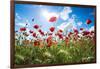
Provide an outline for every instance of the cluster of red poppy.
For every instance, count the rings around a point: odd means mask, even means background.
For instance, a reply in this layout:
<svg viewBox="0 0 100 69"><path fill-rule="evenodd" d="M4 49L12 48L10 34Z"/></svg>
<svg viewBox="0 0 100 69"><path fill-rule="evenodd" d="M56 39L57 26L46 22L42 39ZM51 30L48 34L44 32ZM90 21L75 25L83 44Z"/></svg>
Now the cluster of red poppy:
<svg viewBox="0 0 100 69"><path fill-rule="evenodd" d="M58 35L59 39L64 40L67 46L68 43L68 44L72 35L75 35L73 37L76 40L81 37L78 34L80 34L79 32L78 29L73 29L73 32L69 32L67 35L63 35L63 31L60 29L54 33L55 30L55 27L53 26L48 29L50 30L51 33L49 33L47 32L47 33L44 33L38 24L35 24L33 27L36 31L40 33L40 35L42 35L42 36L47 36L47 38L45 38L48 47L52 46L52 44L57 44L58 42L57 40L53 40L53 36L52 35L53 33L55 34L55 39ZM32 34L32 35L34 38L37 38L36 40L34 40L34 46L36 46L39 45L43 40L40 39L39 41L37 37L38 36L37 33L32 30L29 31L30 34ZM83 35L83 36L88 36L91 37L91 35L93 35L94 34L94 31L86 31L86 30L84 30L84 28L80 28L80 31L82 31L81 35ZM56 17L53 17L49 20L52 22L56 21ZM20 28L20 31L22 32L22 31L26 31L27 28L24 27L23 28ZM90 19L86 20L86 22L87 24L90 24L92 21ZM40 41L41 40L41 42ZM44 42L45 42L45 41Z"/></svg>

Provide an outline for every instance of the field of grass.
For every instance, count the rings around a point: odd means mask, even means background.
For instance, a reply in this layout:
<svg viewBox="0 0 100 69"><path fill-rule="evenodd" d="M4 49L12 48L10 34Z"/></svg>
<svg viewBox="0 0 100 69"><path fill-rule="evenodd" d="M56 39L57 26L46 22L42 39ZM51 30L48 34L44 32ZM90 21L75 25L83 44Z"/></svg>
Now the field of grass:
<svg viewBox="0 0 100 69"><path fill-rule="evenodd" d="M15 64L17 65L32 64L56 64L71 63L81 63L90 62L94 62L95 60L95 44L91 41L93 40L87 39L81 39L81 41L76 41L75 43L71 42L66 46L66 43L65 45L63 40L61 43L57 44L57 46L53 45L49 47L45 46L42 47L42 48L38 46L15 46Z"/></svg>

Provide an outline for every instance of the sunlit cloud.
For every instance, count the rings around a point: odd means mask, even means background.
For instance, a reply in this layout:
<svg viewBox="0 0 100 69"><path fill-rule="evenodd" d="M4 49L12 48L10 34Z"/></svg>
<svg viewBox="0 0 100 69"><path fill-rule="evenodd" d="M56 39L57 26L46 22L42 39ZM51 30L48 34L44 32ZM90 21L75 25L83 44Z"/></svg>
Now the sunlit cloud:
<svg viewBox="0 0 100 69"><path fill-rule="evenodd" d="M57 26L57 28L63 30L63 31L66 30L74 28L73 27L73 23L67 22L62 23L61 25Z"/></svg>
<svg viewBox="0 0 100 69"><path fill-rule="evenodd" d="M60 17L64 20L67 20L69 17L69 15L72 11L73 10L69 7L64 7L63 11L60 13Z"/></svg>
<svg viewBox="0 0 100 69"><path fill-rule="evenodd" d="M91 27L90 27L89 31L94 31L94 26L93 26Z"/></svg>
<svg viewBox="0 0 100 69"><path fill-rule="evenodd" d="M18 15L20 14L16 13L16 18L20 20L21 19L23 19Z"/></svg>
<svg viewBox="0 0 100 69"><path fill-rule="evenodd" d="M82 22L78 22L77 24L78 26L82 26Z"/></svg>
<svg viewBox="0 0 100 69"><path fill-rule="evenodd" d="M16 26L23 27L27 26L26 25L25 23L16 23Z"/></svg>
<svg viewBox="0 0 100 69"><path fill-rule="evenodd" d="M42 8L42 15L47 19L45 20L49 21L49 19L53 16L57 18L59 17L59 14L55 12L47 12L49 11L45 9L44 11Z"/></svg>

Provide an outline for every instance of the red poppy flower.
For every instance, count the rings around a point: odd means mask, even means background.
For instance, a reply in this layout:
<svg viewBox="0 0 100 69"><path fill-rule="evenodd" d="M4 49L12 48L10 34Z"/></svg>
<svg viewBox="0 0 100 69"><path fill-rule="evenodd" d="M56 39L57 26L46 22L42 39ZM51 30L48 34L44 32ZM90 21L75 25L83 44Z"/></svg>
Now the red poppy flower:
<svg viewBox="0 0 100 69"><path fill-rule="evenodd" d="M78 30L76 29L74 29L74 33L78 34Z"/></svg>
<svg viewBox="0 0 100 69"><path fill-rule="evenodd" d="M83 30L83 28L80 28L80 30Z"/></svg>
<svg viewBox="0 0 100 69"><path fill-rule="evenodd" d="M69 42L69 38L67 37L66 36L65 41L65 42L67 46Z"/></svg>
<svg viewBox="0 0 100 69"><path fill-rule="evenodd" d="M58 34L59 38L62 39L63 39L63 35L62 34Z"/></svg>
<svg viewBox="0 0 100 69"><path fill-rule="evenodd" d="M37 29L39 28L39 24L38 26L37 24L33 26L36 30Z"/></svg>
<svg viewBox="0 0 100 69"><path fill-rule="evenodd" d="M67 36L66 39L69 39Z"/></svg>
<svg viewBox="0 0 100 69"><path fill-rule="evenodd" d="M88 31L83 31L83 36L90 34L90 32Z"/></svg>
<svg viewBox="0 0 100 69"><path fill-rule="evenodd" d="M57 31L63 33L61 32L64 32L60 29L60 30Z"/></svg>
<svg viewBox="0 0 100 69"><path fill-rule="evenodd" d="M43 37L44 33L40 28L38 31Z"/></svg>
<svg viewBox="0 0 100 69"><path fill-rule="evenodd" d="M26 30L25 26L24 28L20 28L20 31L26 31Z"/></svg>
<svg viewBox="0 0 100 69"><path fill-rule="evenodd" d="M34 43L33 47L34 46L39 46L40 45L39 41L35 40Z"/></svg>
<svg viewBox="0 0 100 69"><path fill-rule="evenodd" d="M44 36L44 32L40 32L41 35Z"/></svg>
<svg viewBox="0 0 100 69"><path fill-rule="evenodd" d="M37 31L40 33L43 31L40 29Z"/></svg>
<svg viewBox="0 0 100 69"><path fill-rule="evenodd" d="M51 41L47 44L47 48L48 47L52 46L52 41Z"/></svg>
<svg viewBox="0 0 100 69"><path fill-rule="evenodd" d="M28 32L33 33L33 31L31 30Z"/></svg>
<svg viewBox="0 0 100 69"><path fill-rule="evenodd" d="M52 36L48 36L50 37L46 37L48 38L46 40L48 44L49 40L52 40Z"/></svg>
<svg viewBox="0 0 100 69"><path fill-rule="evenodd" d="M49 21L50 22L54 22L58 19L54 16L50 18Z"/></svg>
<svg viewBox="0 0 100 69"><path fill-rule="evenodd" d="M92 31L91 30L90 35L93 35L94 33L94 31Z"/></svg>
<svg viewBox="0 0 100 69"><path fill-rule="evenodd" d="M33 37L36 37L36 33L33 33Z"/></svg>
<svg viewBox="0 0 100 69"><path fill-rule="evenodd" d="M68 37L70 37L70 35L74 34L71 32L69 32Z"/></svg>
<svg viewBox="0 0 100 69"><path fill-rule="evenodd" d="M94 31L91 31L91 33L94 33Z"/></svg>
<svg viewBox="0 0 100 69"><path fill-rule="evenodd" d="M46 39L47 43L47 47L50 47L52 44L52 36L50 36Z"/></svg>
<svg viewBox="0 0 100 69"><path fill-rule="evenodd" d="M52 33L55 29L55 27L51 27L50 30Z"/></svg>
<svg viewBox="0 0 100 69"><path fill-rule="evenodd" d="M88 24L90 24L92 21L89 19L87 19L86 22Z"/></svg>

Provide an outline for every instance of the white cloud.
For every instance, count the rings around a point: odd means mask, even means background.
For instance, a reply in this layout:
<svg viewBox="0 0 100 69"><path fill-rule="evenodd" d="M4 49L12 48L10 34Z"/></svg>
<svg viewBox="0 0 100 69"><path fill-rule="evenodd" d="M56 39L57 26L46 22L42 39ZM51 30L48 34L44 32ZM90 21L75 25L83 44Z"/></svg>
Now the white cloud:
<svg viewBox="0 0 100 69"><path fill-rule="evenodd" d="M93 26L88 30L90 31L94 31L94 26Z"/></svg>
<svg viewBox="0 0 100 69"><path fill-rule="evenodd" d="M16 15L17 19L22 19L17 12Z"/></svg>
<svg viewBox="0 0 100 69"><path fill-rule="evenodd" d="M73 23L75 22L75 19L74 18L70 18L69 17L68 22Z"/></svg>
<svg viewBox="0 0 100 69"><path fill-rule="evenodd" d="M67 22L62 23L61 25L57 26L57 28L63 30L63 31L67 31L68 29L72 29L73 27L73 23Z"/></svg>
<svg viewBox="0 0 100 69"><path fill-rule="evenodd" d="M27 28L28 26L29 28L30 24L28 20L27 18L25 22L27 23Z"/></svg>
<svg viewBox="0 0 100 69"><path fill-rule="evenodd" d="M19 23L17 21L16 24L15 24L16 26L20 26L20 27L29 27L30 25L29 21L27 19L25 19L25 22ZM26 25L27 24L27 26ZM17 20L18 21L18 20Z"/></svg>
<svg viewBox="0 0 100 69"><path fill-rule="evenodd" d="M69 15L72 11L70 7L64 7L63 11L60 13L60 17L64 20L67 20L69 17Z"/></svg>
<svg viewBox="0 0 100 69"><path fill-rule="evenodd" d="M76 18L76 15L71 16L73 17L67 19L68 21L61 24L62 25L57 26L58 29L61 29L66 32L66 31L70 30L74 28L75 29L77 29L77 26L75 22Z"/></svg>
<svg viewBox="0 0 100 69"><path fill-rule="evenodd" d="M73 17L72 15L72 17L68 19L68 23L72 23L73 24L73 28L76 29L77 29L77 26L75 22L76 16Z"/></svg>
<svg viewBox="0 0 100 69"><path fill-rule="evenodd" d="M26 24L24 23L16 23L16 26L25 27Z"/></svg>
<svg viewBox="0 0 100 69"><path fill-rule="evenodd" d="M42 14L47 20L48 22L49 20L52 16L54 16L58 18L59 16L59 14L54 12L48 12L48 10L44 9L42 10Z"/></svg>
<svg viewBox="0 0 100 69"><path fill-rule="evenodd" d="M21 27L29 27L30 25L30 23L27 23L27 26L26 23L17 23L14 25Z"/></svg>
<svg viewBox="0 0 100 69"><path fill-rule="evenodd" d="M80 26L82 25L82 22L78 22L77 25Z"/></svg>

